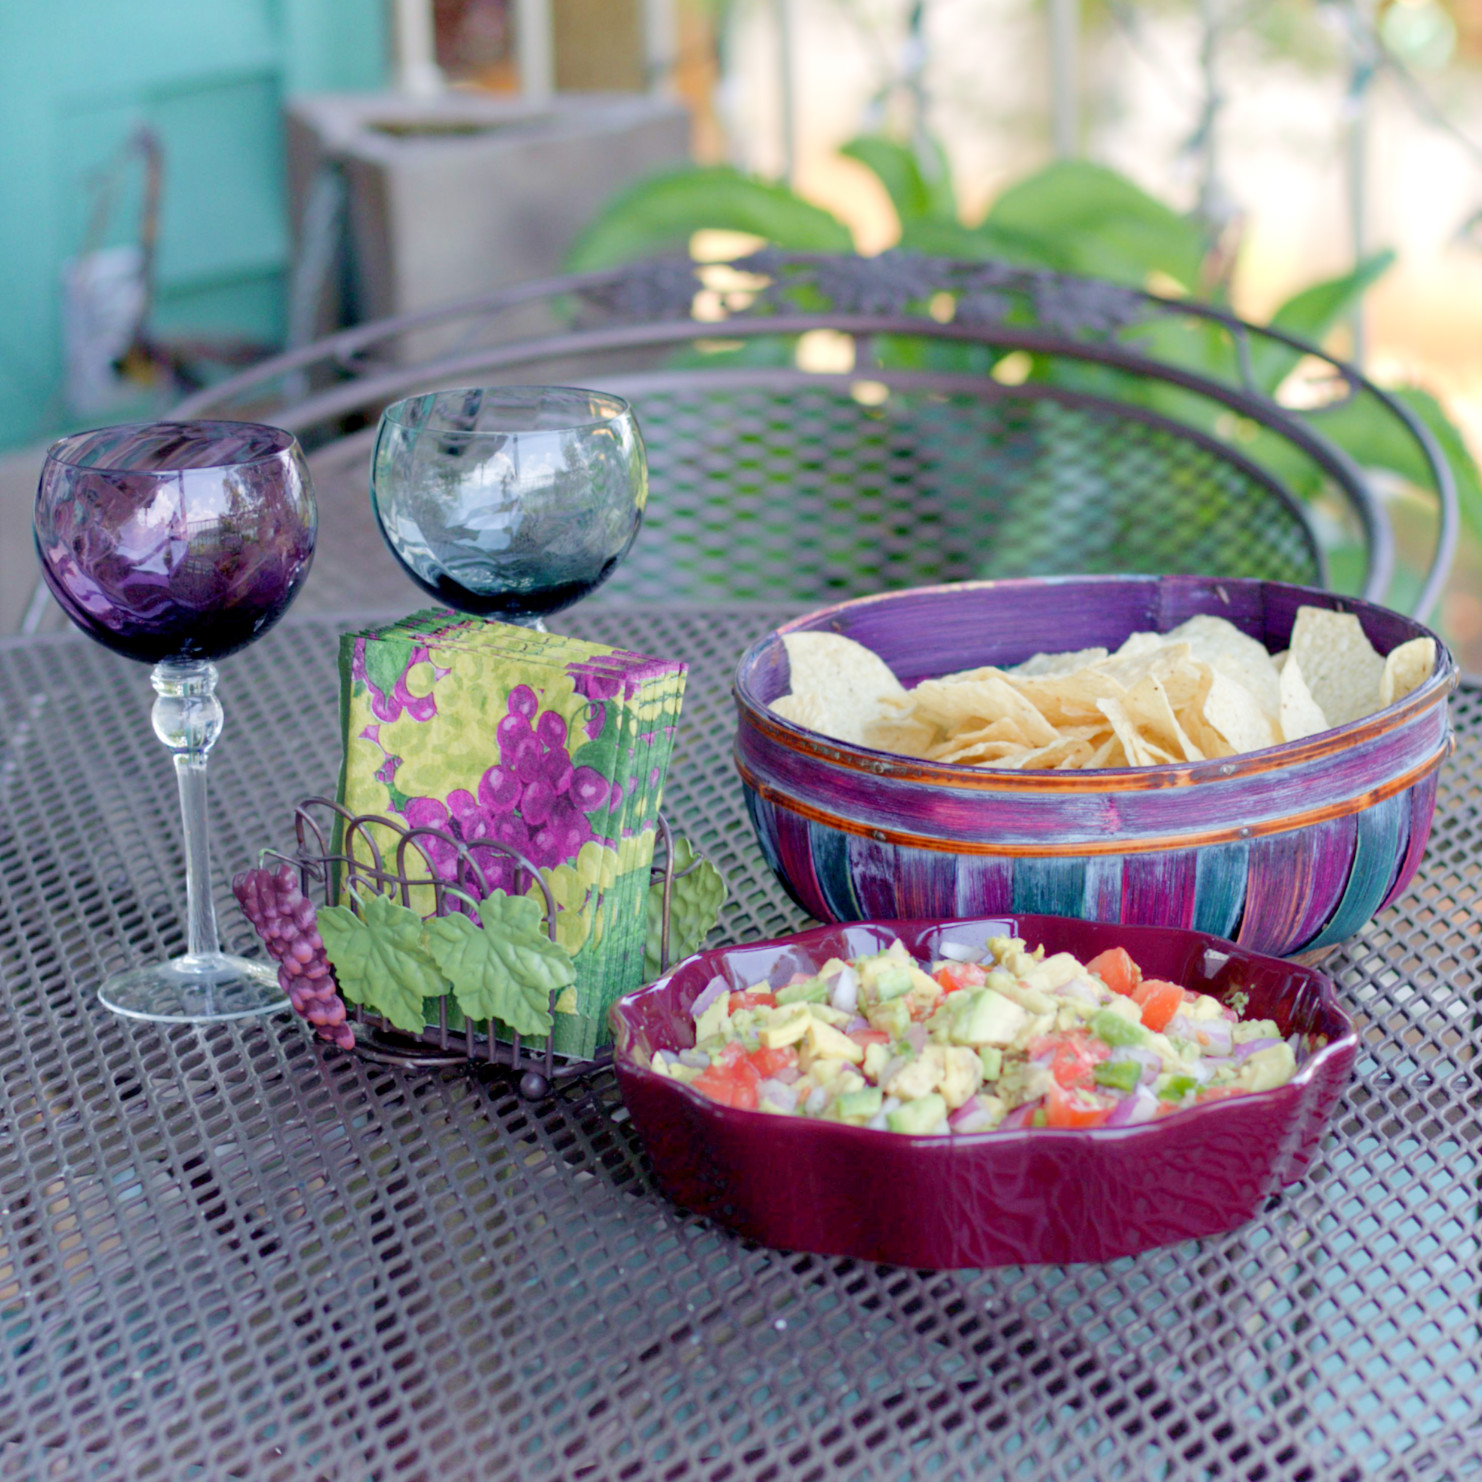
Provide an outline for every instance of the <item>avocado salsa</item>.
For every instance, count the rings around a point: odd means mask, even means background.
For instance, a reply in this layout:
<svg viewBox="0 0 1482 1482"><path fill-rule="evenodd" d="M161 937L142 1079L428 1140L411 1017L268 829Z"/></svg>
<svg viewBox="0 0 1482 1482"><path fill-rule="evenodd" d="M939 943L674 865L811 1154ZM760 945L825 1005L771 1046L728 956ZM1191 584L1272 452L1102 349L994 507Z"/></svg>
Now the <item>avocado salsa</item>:
<svg viewBox="0 0 1482 1482"><path fill-rule="evenodd" d="M764 983L736 991L718 977L694 1002L695 1048L655 1053L651 1068L731 1107L823 1119L912 1135L975 1133L1017 1127L1083 1128L1139 1124L1190 1106L1281 1086L1296 1074L1296 1052L1272 1020L1247 1020L1218 999L1143 974L1124 948L1111 948L1084 965L1071 954L1030 951L1020 938L995 937L982 952L945 947L939 960L918 964L898 939L883 951L846 962L836 958L775 988Z"/></svg>

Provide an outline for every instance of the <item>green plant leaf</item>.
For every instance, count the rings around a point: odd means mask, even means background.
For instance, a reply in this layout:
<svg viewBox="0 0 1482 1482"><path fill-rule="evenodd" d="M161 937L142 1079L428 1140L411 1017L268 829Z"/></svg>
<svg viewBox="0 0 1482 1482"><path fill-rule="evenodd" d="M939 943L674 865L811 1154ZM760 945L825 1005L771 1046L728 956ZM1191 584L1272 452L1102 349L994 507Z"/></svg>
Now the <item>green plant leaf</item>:
<svg viewBox="0 0 1482 1482"><path fill-rule="evenodd" d="M574 984L576 971L569 955L542 930L542 911L534 899L495 891L479 905L482 929L465 915L455 913L426 922L428 945L438 966L450 981L461 1011L472 1020L497 1019L520 1034L541 1034L551 1029L550 993Z"/></svg>
<svg viewBox="0 0 1482 1482"><path fill-rule="evenodd" d="M1366 393L1333 407L1308 413L1312 425L1351 455L1362 467L1388 469L1428 492L1435 486L1420 445L1403 424ZM1389 389L1388 394L1404 404L1431 431L1453 471L1463 520L1472 532L1482 537L1482 478L1463 437L1434 396L1418 387Z"/></svg>
<svg viewBox="0 0 1482 1482"><path fill-rule="evenodd" d="M749 233L788 250L833 253L853 252L853 238L847 226L829 212L806 201L782 185L745 175L729 166L688 167L642 180L616 196L580 235L568 254L567 267L574 272L593 271L673 250L684 250L692 233L705 229L723 229Z"/></svg>
<svg viewBox="0 0 1482 1482"><path fill-rule="evenodd" d="M708 859L700 858L698 867L685 877L674 879L671 900L669 960L671 965L697 951L718 920L727 892L723 876ZM645 975L650 980L659 977L662 939L663 887L660 880L651 885L648 897L647 935L645 949ZM675 872L686 868L698 858L688 839L676 835L673 841Z"/></svg>
<svg viewBox="0 0 1482 1482"><path fill-rule="evenodd" d="M933 138L928 145L932 156L925 168L912 147L883 135L864 135L851 140L841 148L840 153L861 163L878 178L889 196L903 230L908 223L925 218L956 223L956 205L949 165L939 144Z"/></svg>
<svg viewBox="0 0 1482 1482"><path fill-rule="evenodd" d="M1017 244L1017 261L1033 260L1045 266L1143 287L1152 271L1162 271L1190 289L1197 284L1206 246L1202 231L1194 220L1180 215L1116 172L1085 160L1060 160L1004 189L977 230L989 238Z"/></svg>
<svg viewBox="0 0 1482 1482"><path fill-rule="evenodd" d="M325 906L316 911L317 926L342 993L353 1001L379 1013L404 1032L417 1033L424 1027L423 1000L447 993L449 986L426 949L421 918L413 911L383 895L371 895L363 898L359 917L348 906Z"/></svg>
<svg viewBox="0 0 1482 1482"><path fill-rule="evenodd" d="M1284 302L1269 321L1270 326L1319 345L1344 316L1352 310L1370 286L1392 266L1397 255L1387 248L1362 260L1349 273L1313 284ZM1270 396L1300 360L1299 353L1274 342L1262 341L1252 345L1252 367L1257 385Z"/></svg>

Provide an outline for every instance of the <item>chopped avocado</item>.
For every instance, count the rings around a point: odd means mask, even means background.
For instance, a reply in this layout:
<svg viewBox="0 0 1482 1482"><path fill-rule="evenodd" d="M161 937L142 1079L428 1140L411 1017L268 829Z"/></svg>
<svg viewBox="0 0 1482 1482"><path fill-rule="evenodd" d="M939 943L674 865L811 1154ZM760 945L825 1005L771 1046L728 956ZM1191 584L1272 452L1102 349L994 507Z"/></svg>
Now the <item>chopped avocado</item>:
<svg viewBox="0 0 1482 1482"><path fill-rule="evenodd" d="M697 1043L725 1035L730 1020L729 995L722 992L704 1011L696 1022L696 1039Z"/></svg>
<svg viewBox="0 0 1482 1482"><path fill-rule="evenodd" d="M779 1048L796 1043L818 1022L809 1013L806 1005L794 1005L784 1014L772 1020L768 1026L760 1031L759 1038L762 1045L768 1048Z"/></svg>
<svg viewBox="0 0 1482 1482"><path fill-rule="evenodd" d="M1142 1068L1134 1059L1124 1061L1108 1061L1097 1065L1093 1072L1093 1078L1097 1084L1125 1092L1132 1092L1141 1078Z"/></svg>
<svg viewBox="0 0 1482 1482"><path fill-rule="evenodd" d="M899 997L909 992L913 985L914 979L909 967L893 965L876 974L875 984L879 1000L883 1003Z"/></svg>
<svg viewBox="0 0 1482 1482"><path fill-rule="evenodd" d="M953 1003L950 1036L955 1043L971 1045L994 1044L1006 1047L1025 1025L1029 1017L1023 1007L991 988L984 988L969 995L964 992L953 997L964 1001Z"/></svg>
<svg viewBox="0 0 1482 1482"><path fill-rule="evenodd" d="M837 1029L813 1019L810 1015L806 1032L810 1049L815 1056L833 1058L856 1063L863 1062L865 1054L864 1048Z"/></svg>
<svg viewBox="0 0 1482 1482"><path fill-rule="evenodd" d="M1119 1047L1146 1044L1150 1037L1149 1031L1139 1023L1134 1023L1109 1008L1098 1011L1089 1021L1090 1030L1108 1045Z"/></svg>
<svg viewBox="0 0 1482 1482"><path fill-rule="evenodd" d="M829 997L829 985L820 977L787 985L777 990L775 996L777 1004L781 1006L796 1003L824 1003Z"/></svg>
<svg viewBox="0 0 1482 1482"><path fill-rule="evenodd" d="M978 1051L983 1070L983 1078L985 1082L997 1080L1002 1070L1002 1050L996 1047L982 1046Z"/></svg>
<svg viewBox="0 0 1482 1482"><path fill-rule="evenodd" d="M1291 1047L1285 1041L1250 1054L1241 1067L1235 1083L1244 1091L1262 1091L1286 1084L1295 1073L1295 1057Z"/></svg>
<svg viewBox="0 0 1482 1482"><path fill-rule="evenodd" d="M874 1006L867 1015L869 1023L875 1028L890 1034L893 1039L899 1039L905 1035L911 1024L909 1006L900 998L887 1003Z"/></svg>
<svg viewBox="0 0 1482 1482"><path fill-rule="evenodd" d="M868 1119L880 1111L883 1100L883 1093L878 1086L870 1086L838 1096L836 1104L839 1117Z"/></svg>
<svg viewBox="0 0 1482 1482"><path fill-rule="evenodd" d="M919 1135L928 1133L947 1116L946 1102L940 1094L932 1092L908 1102L887 1116L887 1125L894 1132Z"/></svg>

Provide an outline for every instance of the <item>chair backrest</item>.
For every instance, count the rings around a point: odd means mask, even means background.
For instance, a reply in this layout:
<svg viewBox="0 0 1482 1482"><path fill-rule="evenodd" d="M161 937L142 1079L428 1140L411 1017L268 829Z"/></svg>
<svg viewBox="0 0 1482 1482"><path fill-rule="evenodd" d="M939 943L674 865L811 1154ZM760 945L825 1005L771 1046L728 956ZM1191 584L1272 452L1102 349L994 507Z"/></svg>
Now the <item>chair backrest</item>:
<svg viewBox="0 0 1482 1482"><path fill-rule="evenodd" d="M643 536L605 590L608 597L823 599L939 580L1049 572L1202 572L1329 584L1424 614L1434 602L1452 555L1457 512L1449 467L1419 419L1356 372L1303 343L1246 325L1216 310L1057 275L920 258L832 259L763 254L719 269L667 262L525 287L470 304L354 329L261 366L181 405L179 415L249 415L280 422L327 452L348 436L344 498L355 497L367 522L362 469L370 448L365 428L391 398L441 386L508 383L586 384L624 394L634 403L650 454L651 492ZM1377 418L1432 513L1432 560L1397 585L1393 533L1368 477L1324 431L1336 416Z"/></svg>

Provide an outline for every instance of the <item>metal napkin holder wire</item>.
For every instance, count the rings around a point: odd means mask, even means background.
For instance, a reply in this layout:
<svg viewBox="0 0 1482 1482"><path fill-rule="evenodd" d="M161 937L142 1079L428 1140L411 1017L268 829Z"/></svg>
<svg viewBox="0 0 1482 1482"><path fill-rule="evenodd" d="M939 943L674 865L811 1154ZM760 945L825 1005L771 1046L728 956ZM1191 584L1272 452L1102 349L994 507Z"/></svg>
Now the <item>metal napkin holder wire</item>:
<svg viewBox="0 0 1482 1482"><path fill-rule="evenodd" d="M435 917L457 910L468 912L493 889L474 853L486 849L512 860L517 868L515 886L532 879L540 888L545 930L554 943L558 910L551 889L538 868L516 848L489 837L464 840L440 828L414 827L384 815L355 814L333 800L316 796L299 801L294 810L295 853L267 849L261 857L296 869L304 897L334 904L337 877L345 893L359 883L375 894L393 895L410 909L413 890L432 889ZM599 1047L592 1057L577 1057L555 1052L551 1037L532 1047L521 1035L492 1021L467 1021L460 1032L449 1027L448 997L438 999L438 1021L415 1036L398 1030L381 1015L346 1000L347 1016L357 1026L356 1050L363 1058L400 1067L428 1069L467 1064L504 1068L519 1074L520 1093L530 1100L541 1100L556 1088L587 1076L611 1064L611 1046ZM666 819L659 814L656 829L664 861L651 867L651 884L662 884L660 971L668 971L669 964L673 883L699 867L699 859L676 871L672 833ZM438 872L422 842L447 848L456 863L449 879ZM395 836L395 851L383 850L371 826ZM330 836L338 832L339 848L332 846L318 815L328 815ZM549 1007L553 1017L559 992L551 991Z"/></svg>

